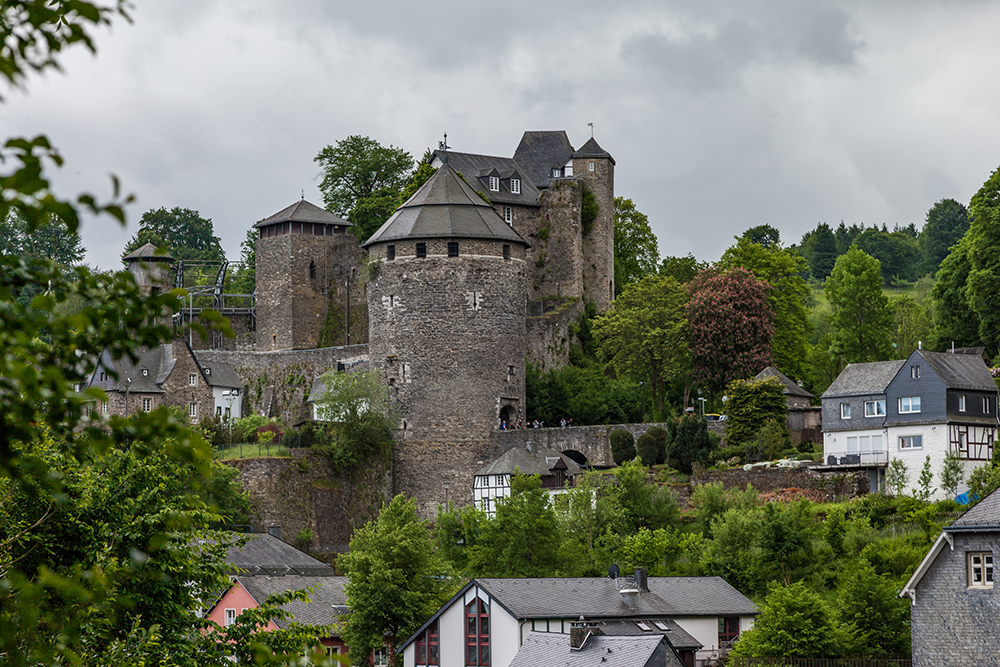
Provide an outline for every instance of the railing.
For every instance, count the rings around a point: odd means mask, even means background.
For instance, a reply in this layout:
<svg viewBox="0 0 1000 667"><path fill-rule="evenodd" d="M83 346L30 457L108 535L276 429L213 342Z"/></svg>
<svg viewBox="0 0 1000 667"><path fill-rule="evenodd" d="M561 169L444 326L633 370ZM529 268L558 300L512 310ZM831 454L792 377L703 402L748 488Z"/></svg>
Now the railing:
<svg viewBox="0 0 1000 667"><path fill-rule="evenodd" d="M826 465L857 465L862 466L869 465L883 465L888 463L888 451L856 452L828 452L824 453L823 463Z"/></svg>
<svg viewBox="0 0 1000 667"><path fill-rule="evenodd" d="M908 658L883 657L879 658L858 657L848 658L806 658L784 657L728 657L717 663L726 667L769 667L773 666L792 667L912 667L912 660Z"/></svg>

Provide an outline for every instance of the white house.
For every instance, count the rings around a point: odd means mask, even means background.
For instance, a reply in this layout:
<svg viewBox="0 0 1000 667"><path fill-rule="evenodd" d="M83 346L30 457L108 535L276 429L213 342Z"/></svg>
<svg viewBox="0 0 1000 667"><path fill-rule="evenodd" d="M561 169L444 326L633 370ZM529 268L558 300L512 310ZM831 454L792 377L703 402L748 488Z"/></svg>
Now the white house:
<svg viewBox="0 0 1000 667"><path fill-rule="evenodd" d="M214 402L214 414L224 419L230 419L234 420L242 418L243 383L231 365L225 362L208 362L200 364L207 382L212 387Z"/></svg>
<svg viewBox="0 0 1000 667"><path fill-rule="evenodd" d="M596 635L649 637L659 635L688 647L686 651L674 646L670 649L683 663L695 667L724 654L739 634L751 628L758 610L756 605L719 577L647 577L641 567L632 578L505 578L473 579L402 644L405 667L437 666L442 667L509 667L523 648L534 643L533 634L560 635L568 648L574 627L587 627Z"/></svg>
<svg viewBox="0 0 1000 667"><path fill-rule="evenodd" d="M515 471L528 475L539 475L544 489L551 495L564 493L567 487L575 485L575 478L583 471L572 459L554 450L537 448L529 444L527 448L516 448L509 450L492 462L478 471L474 477L474 485L473 492L475 505L491 517L495 514L497 499L511 496L510 481Z"/></svg>

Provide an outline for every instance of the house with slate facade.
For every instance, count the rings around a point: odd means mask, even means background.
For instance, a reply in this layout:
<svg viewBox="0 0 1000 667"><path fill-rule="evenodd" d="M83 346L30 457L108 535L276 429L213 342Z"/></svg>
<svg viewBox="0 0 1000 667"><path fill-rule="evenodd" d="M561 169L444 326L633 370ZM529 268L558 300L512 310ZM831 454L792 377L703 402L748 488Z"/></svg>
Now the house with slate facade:
<svg viewBox="0 0 1000 667"><path fill-rule="evenodd" d="M617 578L485 578L472 580L401 645L405 667L435 665L441 667L500 666L536 664L562 664L562 659L578 661L581 652L600 663L609 648L630 646L632 659L618 664L700 665L723 656L740 634L751 628L759 609L752 602L719 577L647 577L644 569L638 568L634 576ZM547 662L558 657L559 663Z"/></svg>
<svg viewBox="0 0 1000 667"><path fill-rule="evenodd" d="M914 667L937 667L943 665L993 667L1000 665L998 642L1000 635L1000 590L996 586L995 563L1000 551L1000 489L990 494L944 529L900 593L900 597L910 597L912 657Z"/></svg>

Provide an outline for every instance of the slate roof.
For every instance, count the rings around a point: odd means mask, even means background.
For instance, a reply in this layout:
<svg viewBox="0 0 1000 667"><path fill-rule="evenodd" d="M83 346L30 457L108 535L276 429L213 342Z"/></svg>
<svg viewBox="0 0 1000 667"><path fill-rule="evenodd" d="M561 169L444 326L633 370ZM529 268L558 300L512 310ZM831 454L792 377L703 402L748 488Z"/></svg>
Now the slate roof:
<svg viewBox="0 0 1000 667"><path fill-rule="evenodd" d="M778 379L785 387L784 392L786 394L813 399L814 395L798 385L797 383L789 378L774 366L768 366L755 377L754 380L759 380L774 377Z"/></svg>
<svg viewBox="0 0 1000 667"><path fill-rule="evenodd" d="M434 151L432 159L446 160L448 165L464 176L474 188L484 193L493 203L529 206L539 206L539 192L525 170L512 158L499 157L449 151L445 154ZM489 191L488 175L493 171L501 180L499 192ZM520 194L515 194L510 191L509 180L512 176L521 179Z"/></svg>
<svg viewBox="0 0 1000 667"><path fill-rule="evenodd" d="M166 393L159 385L168 377L176 363L170 344L164 344L151 349L145 348L139 350L139 358L136 364L127 359L113 360L106 350L102 352L99 362L88 386L97 387L105 391L125 391L127 383L129 393ZM103 381L99 379L102 371L107 373L107 379ZM110 371L116 372L118 377L114 379ZM145 369L147 375L142 375Z"/></svg>
<svg viewBox="0 0 1000 667"><path fill-rule="evenodd" d="M676 621L666 618L650 619L646 621L647 627L651 627L649 631L642 630L634 621L602 621L599 625L600 630L606 635L623 636L647 636L659 634L666 636L673 648L695 650L703 648L703 644L683 629ZM655 624L660 624L666 627L666 630L662 630Z"/></svg>
<svg viewBox="0 0 1000 667"><path fill-rule="evenodd" d="M352 224L336 215L305 200L302 199L252 226L256 228L287 222L304 222L333 225L352 226Z"/></svg>
<svg viewBox="0 0 1000 667"><path fill-rule="evenodd" d="M336 574L331 566L320 561L273 536L266 533L256 533L249 536L248 542L242 547L230 546L228 552L228 561L237 573L247 575L280 575L289 574L294 575L332 577Z"/></svg>
<svg viewBox="0 0 1000 667"><path fill-rule="evenodd" d="M988 527L1000 533L1000 488L989 494L973 507L964 513L950 525L943 529L947 532L961 532L976 528L980 529Z"/></svg>
<svg viewBox="0 0 1000 667"><path fill-rule="evenodd" d="M918 352L949 388L997 392L997 387L984 361L980 356L973 354L963 354L943 353L920 350Z"/></svg>
<svg viewBox="0 0 1000 667"><path fill-rule="evenodd" d="M488 203L483 200L461 177L450 165L442 165L427 182L390 217L362 246L367 247L374 244L402 239L445 238L479 238L529 244L505 222Z"/></svg>
<svg viewBox="0 0 1000 667"><path fill-rule="evenodd" d="M291 575L278 577L254 576L239 576L235 578L253 598L259 604L263 604L269 595L288 591L303 590L309 587L316 587L309 595L309 602L294 601L280 607L293 615L290 621L307 624L320 625L328 625L335 624L348 613L344 587L347 582L347 577L335 576L326 577ZM288 626L289 620L276 620L274 624L283 629Z"/></svg>
<svg viewBox="0 0 1000 667"><path fill-rule="evenodd" d="M593 157L609 159L614 166L615 162L613 157L599 145L592 136L580 149L573 153L573 158L588 158Z"/></svg>
<svg viewBox="0 0 1000 667"><path fill-rule="evenodd" d="M906 362L906 360L886 361L849 364L838 376L822 396L823 398L884 393L887 386Z"/></svg>
<svg viewBox="0 0 1000 667"><path fill-rule="evenodd" d="M533 453L525 448L518 447L509 450L493 461L476 472L477 476L486 475L513 474L516 468L523 474L548 476L558 461L562 460L566 467L566 475L571 476L580 474L583 470L573 460L554 450L548 449L536 449Z"/></svg>
<svg viewBox="0 0 1000 667"><path fill-rule="evenodd" d="M326 385L322 378L322 374L313 380L310 391L305 402L314 402L322 398L326 391ZM344 364L344 372L351 372L367 370L370 365L369 360L362 360Z"/></svg>
<svg viewBox="0 0 1000 667"><path fill-rule="evenodd" d="M157 247L150 243L147 243L123 258L123 260L156 261L172 262L176 260L165 251L159 253Z"/></svg>
<svg viewBox="0 0 1000 667"><path fill-rule="evenodd" d="M213 362L199 363L202 369L206 371L205 377L208 384L214 387L220 387L239 388L243 387L243 383L241 379L230 364L226 362L214 361Z"/></svg>
<svg viewBox="0 0 1000 667"><path fill-rule="evenodd" d="M562 167L573 157L574 150L564 129L556 131L525 131L514 154L514 160L527 171L528 176L537 188L547 188L551 178L551 170L556 167Z"/></svg>
<svg viewBox="0 0 1000 667"><path fill-rule="evenodd" d="M509 667L536 667L540 665L551 667L640 667L654 664L650 661L663 640L661 635L641 637L590 636L580 650L570 649L569 635L561 634L532 632L527 636L511 663ZM669 667L683 667L683 662L666 646L666 663L657 663Z"/></svg>

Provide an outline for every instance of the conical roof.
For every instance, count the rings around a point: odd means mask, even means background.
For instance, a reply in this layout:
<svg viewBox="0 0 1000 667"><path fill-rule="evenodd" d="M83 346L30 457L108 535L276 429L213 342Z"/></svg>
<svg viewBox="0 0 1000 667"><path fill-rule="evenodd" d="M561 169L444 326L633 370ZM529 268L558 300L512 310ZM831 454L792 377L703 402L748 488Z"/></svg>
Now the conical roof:
<svg viewBox="0 0 1000 667"><path fill-rule="evenodd" d="M614 158L598 144L594 138L592 137L578 150L572 154L574 158L579 157L579 158L594 157L605 158L610 159L613 165L615 163Z"/></svg>
<svg viewBox="0 0 1000 667"><path fill-rule="evenodd" d="M493 208L478 195L451 166L445 164L372 235L363 245L367 247L373 244L401 239L436 238L479 238L510 241L529 245L496 212Z"/></svg>
<svg viewBox="0 0 1000 667"><path fill-rule="evenodd" d="M155 261L172 262L176 260L165 251L159 252L157 247L151 243L147 243L142 246L123 258L124 261Z"/></svg>
<svg viewBox="0 0 1000 667"><path fill-rule="evenodd" d="M301 222L334 225L350 226L353 224L336 215L305 200L301 199L269 217L255 224L255 228L286 222Z"/></svg>

